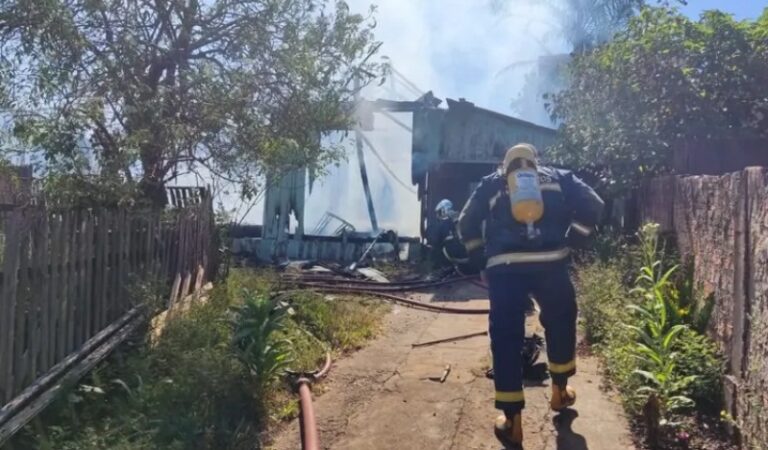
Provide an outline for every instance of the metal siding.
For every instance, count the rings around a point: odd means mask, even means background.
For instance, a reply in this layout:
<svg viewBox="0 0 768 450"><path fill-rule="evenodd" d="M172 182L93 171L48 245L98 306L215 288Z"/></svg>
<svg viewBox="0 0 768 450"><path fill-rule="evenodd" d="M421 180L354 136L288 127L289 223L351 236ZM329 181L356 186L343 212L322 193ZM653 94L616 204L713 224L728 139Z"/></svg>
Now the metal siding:
<svg viewBox="0 0 768 450"><path fill-rule="evenodd" d="M532 144L543 152L555 141L555 131L522 122L506 120L500 115L482 110L473 109L467 112L462 111L456 112L449 110L445 118L443 140L440 156L441 162L474 162L497 163L502 159L505 152L508 148L518 143L524 142Z"/></svg>

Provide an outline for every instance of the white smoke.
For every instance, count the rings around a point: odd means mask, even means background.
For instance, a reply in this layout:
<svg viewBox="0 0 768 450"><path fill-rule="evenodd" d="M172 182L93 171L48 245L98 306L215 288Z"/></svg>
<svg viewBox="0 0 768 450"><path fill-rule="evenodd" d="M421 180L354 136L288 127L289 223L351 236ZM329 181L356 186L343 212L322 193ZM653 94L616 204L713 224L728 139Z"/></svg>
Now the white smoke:
<svg viewBox="0 0 768 450"><path fill-rule="evenodd" d="M438 98L465 98L479 106L546 125L547 120L542 101L536 96L525 96L512 107L513 100L521 96L527 74L537 71L538 57L564 52L565 45L545 18L550 9L535 6L532 0L510 0L500 8L494 8L492 4L476 0L380 0L375 17L377 22L376 38L384 43L380 54L388 56L394 67L423 91L433 91ZM370 230L371 226L354 146L351 141L347 153L348 161L331 169L329 175L317 183L307 202L306 227L310 231L327 210L353 223L358 230ZM420 208L417 197L395 181L369 149L365 147L364 152L370 181L374 205L380 228L396 229L401 235L418 236ZM375 130L365 134L398 177L410 183L411 169L411 135L382 115L376 115ZM388 84L367 89L363 95L369 99L383 98L396 99ZM365 12L370 4L370 0L348 0L352 11ZM396 114L399 121L411 124L411 114ZM411 95L407 89L401 88L399 93Z"/></svg>
<svg viewBox="0 0 768 450"><path fill-rule="evenodd" d="M348 0L351 11L365 14L372 3L377 3L375 38L383 43L380 54L389 58L394 68L424 92L431 90L439 98L464 98L478 106L545 125L549 124L538 92L531 94L532 85L525 83L526 77L536 79L539 57L567 52L567 46L548 17L553 10L538 5L534 0ZM327 210L344 218L361 231L372 229L351 131L346 147L347 160L328 169L326 176L316 182L306 201L305 229L310 233ZM367 146L364 151L374 205L380 228L397 230L400 235L418 236L420 208L416 195L396 182ZM411 186L411 134L378 113L375 118L375 131L364 132L391 170ZM368 88L363 94L366 99L397 99L388 81L385 85ZM263 205L258 204L251 208L243 222L262 223ZM230 195L219 195L227 209L238 206L235 189L230 189ZM404 100L415 100L417 96L407 89L399 88ZM402 113L394 115L402 122L411 126L411 114ZM547 87L534 82L533 89L546 92Z"/></svg>

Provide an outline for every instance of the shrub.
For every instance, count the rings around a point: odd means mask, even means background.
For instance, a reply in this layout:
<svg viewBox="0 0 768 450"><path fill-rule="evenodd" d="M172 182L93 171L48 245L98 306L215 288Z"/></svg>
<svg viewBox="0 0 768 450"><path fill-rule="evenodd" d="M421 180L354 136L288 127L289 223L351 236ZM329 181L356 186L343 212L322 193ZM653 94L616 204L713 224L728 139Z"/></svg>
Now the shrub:
<svg viewBox="0 0 768 450"><path fill-rule="evenodd" d="M243 293L244 305L232 309L235 314L232 321L233 331L233 342L237 356L249 370L262 390L270 386L289 364L290 360L289 348L291 344L288 340L275 339L276 333L283 328L287 310L274 299L245 290Z"/></svg>
<svg viewBox="0 0 768 450"><path fill-rule="evenodd" d="M628 299L628 293L622 283L622 275L621 268L616 264L597 262L585 266L579 269L576 277L577 289L579 297L580 316L587 341L591 344L607 344L613 335L624 332L621 325L629 316L626 306Z"/></svg>
<svg viewBox="0 0 768 450"><path fill-rule="evenodd" d="M686 329L677 338L674 349L676 353L676 368L680 377L695 377L685 390L685 395L695 401L699 410L710 415L716 415L720 413L723 392L721 380L724 369L724 363L715 343L706 336L702 335L691 329Z"/></svg>

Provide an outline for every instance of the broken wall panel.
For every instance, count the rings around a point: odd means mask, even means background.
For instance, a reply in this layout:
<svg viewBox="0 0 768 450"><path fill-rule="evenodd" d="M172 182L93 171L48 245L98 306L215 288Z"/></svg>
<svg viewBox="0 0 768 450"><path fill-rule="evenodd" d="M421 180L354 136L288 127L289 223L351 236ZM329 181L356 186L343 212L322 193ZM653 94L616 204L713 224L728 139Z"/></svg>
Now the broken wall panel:
<svg viewBox="0 0 768 450"><path fill-rule="evenodd" d="M267 238L272 238L280 241L284 240L290 231L290 216L294 215L297 222L296 234L303 235L304 229L305 195L307 179L307 168L302 168L289 171L276 179L268 179L264 202L263 225L263 235Z"/></svg>
<svg viewBox="0 0 768 450"><path fill-rule="evenodd" d="M239 257L254 259L262 263L270 263L288 260L309 260L332 261L348 263L357 261L373 242L373 238L358 238L322 236L305 236L300 239L290 235L288 239L281 241L271 239L242 237L233 239L231 245L232 254ZM414 260L418 258L421 250L418 238L399 238L398 245L406 250L406 260ZM389 256L398 257L393 250ZM382 243L378 246L389 245Z"/></svg>

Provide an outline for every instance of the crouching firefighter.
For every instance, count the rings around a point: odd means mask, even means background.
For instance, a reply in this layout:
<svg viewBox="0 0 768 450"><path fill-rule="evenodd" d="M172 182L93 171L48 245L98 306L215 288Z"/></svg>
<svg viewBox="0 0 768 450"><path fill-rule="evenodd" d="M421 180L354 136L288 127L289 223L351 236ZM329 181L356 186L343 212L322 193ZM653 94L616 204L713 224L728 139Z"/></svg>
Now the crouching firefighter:
<svg viewBox="0 0 768 450"><path fill-rule="evenodd" d="M458 273L462 275L471 275L478 274L483 267L481 264L473 264L470 260L466 249L458 237L456 228L457 224L458 214L453 208L453 203L447 199L443 199L437 205L435 211L437 220L428 234L428 243L432 249L434 261L441 265L450 265Z"/></svg>
<svg viewBox="0 0 768 450"><path fill-rule="evenodd" d="M524 340L524 324L529 295L535 298L540 308L540 319L544 329L552 386L551 409L559 411L575 404L576 393L566 382L576 371L575 350L577 309L574 289L568 273L569 242L585 243L597 224L603 209L603 202L595 192L571 172L538 165L535 147L528 144L518 144L507 151L500 170L482 179L460 214L458 228L471 260L480 261L487 258L484 274L489 286L490 310L489 321L495 385L495 406L505 413L495 421L495 436L508 448L521 448L523 438L521 415L524 404L521 352ZM482 224L485 220L485 231L483 240Z"/></svg>

